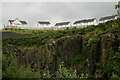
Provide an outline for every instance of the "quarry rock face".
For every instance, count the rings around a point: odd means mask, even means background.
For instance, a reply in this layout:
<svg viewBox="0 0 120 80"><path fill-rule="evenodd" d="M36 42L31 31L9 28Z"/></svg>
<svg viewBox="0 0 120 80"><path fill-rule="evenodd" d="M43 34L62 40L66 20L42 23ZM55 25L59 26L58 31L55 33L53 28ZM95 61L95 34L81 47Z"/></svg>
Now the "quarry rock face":
<svg viewBox="0 0 120 80"><path fill-rule="evenodd" d="M17 58L18 64L24 66L24 67L31 66L34 70L39 71L42 73L48 70L52 73L56 73L56 72L58 69L61 62L64 62L64 64L68 69L69 67L72 73L74 70L75 69L79 72L81 73L84 68L85 73L86 72L88 72L92 74L95 74L97 70L97 66L96 65L97 63L101 63L104 70L107 62L106 60L110 57L114 55L115 51L115 49L117 49L120 43L116 40L117 38L115 34L113 34L109 33L111 34L106 34L99 36L92 35L90 36L68 36L57 39L52 39L46 42L45 46L38 49L18 49L17 47L10 45L6 48L3 47L3 52L6 56L7 55L11 54L16 56Z"/></svg>

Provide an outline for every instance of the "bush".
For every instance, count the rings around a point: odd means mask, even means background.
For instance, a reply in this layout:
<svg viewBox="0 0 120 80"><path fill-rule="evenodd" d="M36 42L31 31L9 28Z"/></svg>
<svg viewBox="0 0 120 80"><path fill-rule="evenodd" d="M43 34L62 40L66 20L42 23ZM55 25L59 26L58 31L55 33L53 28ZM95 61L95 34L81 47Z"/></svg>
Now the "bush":
<svg viewBox="0 0 120 80"><path fill-rule="evenodd" d="M114 74L118 75L120 78L120 52L116 52L116 53L113 57L109 58L106 68L107 74L108 72L108 77L110 77Z"/></svg>
<svg viewBox="0 0 120 80"><path fill-rule="evenodd" d="M112 73L112 74L111 78L114 79L112 78L116 78L120 80L120 76L118 74Z"/></svg>
<svg viewBox="0 0 120 80"><path fill-rule="evenodd" d="M15 57L13 56L7 56L7 58L4 54L3 56L2 63L2 77L5 78L40 78L41 77L39 72L36 72L29 67L25 70L24 70L22 66L18 66L17 63L17 61Z"/></svg>
<svg viewBox="0 0 120 80"><path fill-rule="evenodd" d="M68 69L65 67L63 61L61 65L59 65L59 70L58 68L57 74L58 78L88 78L90 76L87 74L83 74L83 73L79 76L78 74L77 76L77 71L75 70L71 75L70 70L71 69Z"/></svg>
<svg viewBox="0 0 120 80"><path fill-rule="evenodd" d="M59 70L57 72L58 77L61 78L78 78L80 76L77 76L76 71L72 74L70 74L70 70L65 67L64 68L64 64L63 61L61 65L59 65Z"/></svg>
<svg viewBox="0 0 120 80"><path fill-rule="evenodd" d="M53 74L50 74L48 70L47 72L43 74L43 78L79 78L80 79L85 78L89 78L90 76L90 75L82 73L79 77L79 75L77 75L77 71L75 70L71 75L70 70L71 69L69 69L64 66L64 62L61 62L63 63L59 65L59 68L56 74L56 77L53 77Z"/></svg>
<svg viewBox="0 0 120 80"><path fill-rule="evenodd" d="M42 78L54 78L53 74L50 74L49 70L47 70L46 73L43 74Z"/></svg>
<svg viewBox="0 0 120 80"><path fill-rule="evenodd" d="M119 28L120 29L118 24L117 23L113 23L115 24L112 24L112 28L111 28L110 32L114 33L118 32Z"/></svg>
<svg viewBox="0 0 120 80"><path fill-rule="evenodd" d="M87 41L83 43L87 46L90 46L95 43L100 41L100 38L91 38Z"/></svg>

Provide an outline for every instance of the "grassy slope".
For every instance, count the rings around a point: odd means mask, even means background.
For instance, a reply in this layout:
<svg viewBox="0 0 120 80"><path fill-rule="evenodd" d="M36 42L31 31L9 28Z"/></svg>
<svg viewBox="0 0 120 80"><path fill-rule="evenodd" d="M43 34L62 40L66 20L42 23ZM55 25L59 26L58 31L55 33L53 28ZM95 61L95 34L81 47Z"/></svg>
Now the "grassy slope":
<svg viewBox="0 0 120 80"><path fill-rule="evenodd" d="M33 34L38 36L28 37L24 37L15 39L11 38L9 38L3 39L3 46L7 46L5 45L10 44L23 47L30 47L35 46L33 47L43 46L46 42L48 40L52 39L56 39L60 38L64 36L69 36L80 35L84 36L95 35L99 36L103 34L114 33L114 34L118 34L120 31L120 19L115 20L109 21L108 22L100 24L96 26L92 25L93 26L88 26L85 28L75 28L68 30L69 29L63 30L56 30L58 31L52 30L37 30L21 29L4 29L3 32L8 32L6 31L13 32L23 34Z"/></svg>

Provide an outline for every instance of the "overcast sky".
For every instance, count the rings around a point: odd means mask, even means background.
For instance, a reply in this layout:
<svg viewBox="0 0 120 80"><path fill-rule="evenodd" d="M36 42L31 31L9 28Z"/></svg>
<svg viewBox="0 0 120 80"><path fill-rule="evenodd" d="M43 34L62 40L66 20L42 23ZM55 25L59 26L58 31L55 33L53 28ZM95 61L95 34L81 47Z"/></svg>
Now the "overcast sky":
<svg viewBox="0 0 120 80"><path fill-rule="evenodd" d="M29 27L30 26L37 26L37 22L40 21L50 21L52 27L53 26L54 26L56 22L71 21L72 24L74 21L83 19L88 18L96 18L98 19L103 16L113 15L116 14L116 9L115 11L114 6L118 3L116 2L3 2L2 5L2 24L8 24L8 20L14 20L16 18L27 21Z"/></svg>

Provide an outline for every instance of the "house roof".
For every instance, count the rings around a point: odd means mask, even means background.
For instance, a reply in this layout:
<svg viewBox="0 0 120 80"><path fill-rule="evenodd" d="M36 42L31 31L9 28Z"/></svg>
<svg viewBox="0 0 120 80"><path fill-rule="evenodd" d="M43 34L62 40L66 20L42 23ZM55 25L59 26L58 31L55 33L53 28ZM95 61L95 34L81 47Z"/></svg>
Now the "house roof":
<svg viewBox="0 0 120 80"><path fill-rule="evenodd" d="M56 23L55 26L66 25L67 25L71 22L59 22L61 23Z"/></svg>
<svg viewBox="0 0 120 80"><path fill-rule="evenodd" d="M23 24L27 24L27 22L25 21L19 21Z"/></svg>
<svg viewBox="0 0 120 80"><path fill-rule="evenodd" d="M27 22L25 21L19 21L23 24L27 24ZM9 21L12 25L12 22L15 20L9 20Z"/></svg>
<svg viewBox="0 0 120 80"><path fill-rule="evenodd" d="M86 22L92 22L97 18L92 18L94 19L87 19Z"/></svg>
<svg viewBox="0 0 120 80"><path fill-rule="evenodd" d="M9 20L9 21L12 25L12 22L15 20Z"/></svg>
<svg viewBox="0 0 120 80"><path fill-rule="evenodd" d="M87 20L83 19L85 20L79 20L74 22L74 24L81 23L83 23Z"/></svg>
<svg viewBox="0 0 120 80"><path fill-rule="evenodd" d="M40 21L37 23L44 24L50 24L50 22L46 21Z"/></svg>
<svg viewBox="0 0 120 80"><path fill-rule="evenodd" d="M96 18L92 18L94 19L86 19L75 21L74 24L81 23L93 22Z"/></svg>
<svg viewBox="0 0 120 80"><path fill-rule="evenodd" d="M113 16L108 16L100 18L100 20L98 21L103 21L109 19L114 19L115 17L115 15L111 15Z"/></svg>

